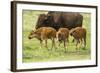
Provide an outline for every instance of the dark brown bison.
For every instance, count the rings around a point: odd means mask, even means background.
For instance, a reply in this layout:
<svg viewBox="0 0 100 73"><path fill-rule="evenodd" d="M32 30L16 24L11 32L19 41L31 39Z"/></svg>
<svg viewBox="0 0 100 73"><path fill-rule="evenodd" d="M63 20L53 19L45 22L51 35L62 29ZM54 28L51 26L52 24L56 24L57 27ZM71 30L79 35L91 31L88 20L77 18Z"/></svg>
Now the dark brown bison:
<svg viewBox="0 0 100 73"><path fill-rule="evenodd" d="M78 44L82 43L81 44L81 46L84 46L81 48L85 49L86 45L86 29L81 27L77 27L75 28L70 31L70 35L73 36L76 41L76 51L78 48Z"/></svg>
<svg viewBox="0 0 100 73"><path fill-rule="evenodd" d="M28 37L29 39L36 38L40 41L41 46L42 48L43 43L42 45L43 41L45 41L45 47L48 48L47 45L47 40L50 39L52 40L52 47L51 48L55 47L55 42L56 34L56 30L54 28L50 27L43 27L39 28L34 30L34 28L30 33Z"/></svg>
<svg viewBox="0 0 100 73"><path fill-rule="evenodd" d="M61 41L64 45L65 51L66 53L67 44L69 36L69 30L66 28L60 28L56 34L57 39L59 42L59 47L60 47Z"/></svg>
<svg viewBox="0 0 100 73"><path fill-rule="evenodd" d="M46 26L46 27L49 26L49 27L52 27L55 28L58 31L59 28L68 28L69 30L76 27L82 27L83 17L80 13L77 13L77 12L56 12L56 11L50 11L46 14L44 19L42 18L42 21L43 23L40 23L41 21L38 19L38 21L36 25L36 29L43 26ZM40 15L39 18L40 18ZM39 23L39 24L38 24Z"/></svg>

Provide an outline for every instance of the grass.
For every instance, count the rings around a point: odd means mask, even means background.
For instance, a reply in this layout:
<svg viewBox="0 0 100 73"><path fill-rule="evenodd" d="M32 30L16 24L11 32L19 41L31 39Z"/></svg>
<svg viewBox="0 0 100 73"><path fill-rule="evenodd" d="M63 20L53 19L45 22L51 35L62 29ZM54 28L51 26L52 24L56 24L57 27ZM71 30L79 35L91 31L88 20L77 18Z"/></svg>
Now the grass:
<svg viewBox="0 0 100 73"><path fill-rule="evenodd" d="M90 50L91 46L91 35L90 31L91 33L90 29L91 31L90 25L91 27L90 19L91 21L90 17L91 18L90 16L92 16L88 13L80 13L82 14L84 18L83 23L84 26L87 30L87 39L86 39L87 41L86 50L84 50L80 48L80 51L78 52L76 52L75 45L75 43L72 43L72 37L70 36L69 38L70 40L68 44L68 50L67 48L68 52L66 54L64 51L63 44L60 45L62 46L57 49L53 48L52 50L48 50L48 49L44 47L45 48L40 48L40 44L38 40L34 38L35 39L30 40L29 41L28 36L33 27L36 25L37 19L39 15L39 14L46 13L48 12L42 11L36 11L24 10L23 13L23 60L22 58L23 62L40 62L55 61L62 61L77 60L82 60L91 59L91 51L90 53L91 49ZM48 43L49 41L48 45L50 48L51 44L51 42L49 39Z"/></svg>

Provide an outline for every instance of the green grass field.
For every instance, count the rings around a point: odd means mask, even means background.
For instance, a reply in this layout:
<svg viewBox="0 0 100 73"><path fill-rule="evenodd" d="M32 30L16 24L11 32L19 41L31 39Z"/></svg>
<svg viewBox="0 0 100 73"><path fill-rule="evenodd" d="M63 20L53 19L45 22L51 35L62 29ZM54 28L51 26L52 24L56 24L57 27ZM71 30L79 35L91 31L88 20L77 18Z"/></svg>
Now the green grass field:
<svg viewBox="0 0 100 73"><path fill-rule="evenodd" d="M55 61L62 61L77 60L82 60L91 59L91 51L90 53L91 49L90 50L91 46L91 32L90 34L91 27L90 29L91 25L90 21L91 19L91 14L87 13L80 13L82 14L84 18L83 22L83 26L87 29L87 39L86 50L83 50L81 47L79 52L76 52L75 46L75 41L73 44L72 42L72 38L70 35L69 40L68 47L67 51L68 50L66 54L64 51L63 45L62 43L60 48L59 46L59 48L55 50L56 49L48 50L48 49L44 47L45 48L40 48L40 44L38 40L34 38L35 39L30 40L29 41L28 36L33 27L35 26L38 18L39 14L46 13L48 12L40 11L36 11L24 10L23 13L23 31L22 29L23 33L23 60L22 58L23 62L40 62ZM49 40L48 46L50 47L51 45L51 41Z"/></svg>

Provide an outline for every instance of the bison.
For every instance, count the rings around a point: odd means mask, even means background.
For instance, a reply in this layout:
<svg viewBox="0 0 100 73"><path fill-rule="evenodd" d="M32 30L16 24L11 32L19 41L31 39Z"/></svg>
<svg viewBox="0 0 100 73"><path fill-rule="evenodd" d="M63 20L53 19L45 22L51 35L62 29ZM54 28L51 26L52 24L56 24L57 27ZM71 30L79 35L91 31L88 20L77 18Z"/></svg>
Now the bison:
<svg viewBox="0 0 100 73"><path fill-rule="evenodd" d="M42 27L40 28L39 28L35 30L33 29L30 33L28 37L29 39L36 38L40 41L41 46L42 48L42 44L44 40L45 42L45 47L48 48L47 45L47 40L50 39L52 40L52 45L51 50L54 46L55 48L55 42L56 34L56 30L54 28L50 27Z"/></svg>
<svg viewBox="0 0 100 73"><path fill-rule="evenodd" d="M42 26L49 27L47 26L52 27L54 28L58 31L59 28L68 28L69 30L76 27L82 27L83 17L80 13L74 12L61 12L53 11L49 11L46 15L45 13L45 18L40 18L40 17L39 15L38 21L36 25L36 29L42 27ZM42 22L44 23L41 23L40 19L42 19ZM38 25L38 23L39 23L39 24Z"/></svg>
<svg viewBox="0 0 100 73"><path fill-rule="evenodd" d="M59 42L59 47L62 41L64 44L65 51L66 53L67 44L69 36L69 30L66 28L60 28L56 34L56 36Z"/></svg>
<svg viewBox="0 0 100 73"><path fill-rule="evenodd" d="M77 27L75 28L70 31L70 35L73 36L77 43L76 44L76 50L79 49L77 48L79 43L81 43L81 47L83 45L84 50L86 46L86 29L81 27Z"/></svg>

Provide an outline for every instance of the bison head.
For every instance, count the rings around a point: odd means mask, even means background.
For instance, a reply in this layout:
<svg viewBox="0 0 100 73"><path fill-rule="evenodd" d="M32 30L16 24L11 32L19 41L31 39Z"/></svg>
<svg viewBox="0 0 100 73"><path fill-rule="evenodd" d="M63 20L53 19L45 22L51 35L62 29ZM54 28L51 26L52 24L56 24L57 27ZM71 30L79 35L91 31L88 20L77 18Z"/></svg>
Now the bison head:
<svg viewBox="0 0 100 73"><path fill-rule="evenodd" d="M31 39L35 37L36 37L36 31L34 30L32 30L29 35L28 38Z"/></svg>
<svg viewBox="0 0 100 73"><path fill-rule="evenodd" d="M38 20L35 28L37 29L41 27L47 26L47 22L48 23L46 14L40 14L38 18Z"/></svg>

